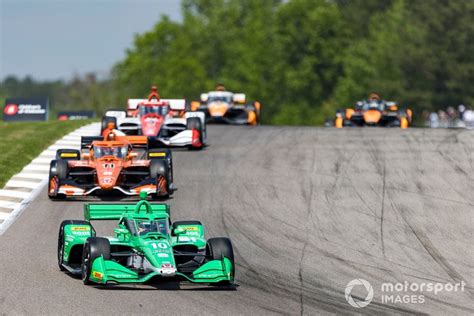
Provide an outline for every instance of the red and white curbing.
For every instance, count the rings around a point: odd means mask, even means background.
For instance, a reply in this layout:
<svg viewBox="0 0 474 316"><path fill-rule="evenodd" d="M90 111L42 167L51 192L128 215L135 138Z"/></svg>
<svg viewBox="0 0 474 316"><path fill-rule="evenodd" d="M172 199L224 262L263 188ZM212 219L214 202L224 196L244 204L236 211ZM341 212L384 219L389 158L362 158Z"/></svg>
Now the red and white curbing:
<svg viewBox="0 0 474 316"><path fill-rule="evenodd" d="M80 149L80 140L81 136L94 136L99 134L100 130L100 123L93 123L75 130L62 138L42 152L38 157L34 159L19 173L15 175L8 181L3 189L0 189L0 235L2 235L7 229L38 194L42 191L48 180L50 161L55 158L56 150L61 148Z"/></svg>

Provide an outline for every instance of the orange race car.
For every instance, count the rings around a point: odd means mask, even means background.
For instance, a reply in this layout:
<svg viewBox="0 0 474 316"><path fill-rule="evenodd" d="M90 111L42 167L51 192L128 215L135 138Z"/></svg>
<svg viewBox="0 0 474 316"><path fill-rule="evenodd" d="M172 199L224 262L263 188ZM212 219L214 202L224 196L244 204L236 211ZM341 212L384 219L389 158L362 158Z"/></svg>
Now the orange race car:
<svg viewBox="0 0 474 316"><path fill-rule="evenodd" d="M337 128L341 128L345 126L376 126L408 128L412 120L412 111L409 109L404 110L400 109L397 103L388 101L381 100L380 96L372 92L367 100L357 102L354 108L349 108L342 110L337 110L334 125Z"/></svg>
<svg viewBox="0 0 474 316"><path fill-rule="evenodd" d="M154 198L163 197L168 197L174 190L171 152L166 149L154 149L150 147L146 136L117 136L112 132L105 137L81 137L81 151L72 149L58 149L56 155L56 159L51 161L49 175L48 196L52 199L59 199L69 197L83 197L92 195L103 196L118 194L129 196L138 196L141 191L145 191Z"/></svg>
<svg viewBox="0 0 474 316"><path fill-rule="evenodd" d="M195 101L191 102L191 109L192 111L205 113L207 123L220 123L240 125L258 125L260 121L261 106L260 102L248 102L245 94L226 91L224 85L218 84L215 90L210 92L201 94L201 101Z"/></svg>

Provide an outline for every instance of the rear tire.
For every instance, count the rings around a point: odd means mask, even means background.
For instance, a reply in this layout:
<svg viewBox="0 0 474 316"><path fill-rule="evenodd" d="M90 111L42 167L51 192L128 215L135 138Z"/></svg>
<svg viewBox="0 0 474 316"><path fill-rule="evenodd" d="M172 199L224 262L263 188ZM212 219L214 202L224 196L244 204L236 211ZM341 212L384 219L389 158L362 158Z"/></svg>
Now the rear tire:
<svg viewBox="0 0 474 316"><path fill-rule="evenodd" d="M90 274L92 270L92 266L95 259L100 258L98 257L103 256L104 260L110 260L110 243L108 239L100 237L89 237L84 245L81 270L82 270L82 277L83 283L87 285L91 283L90 278Z"/></svg>
<svg viewBox="0 0 474 316"><path fill-rule="evenodd" d="M58 242L57 255L59 270L63 271L67 270L61 265L64 263L63 257L64 253L64 229L66 225L89 225L90 227L90 223L86 221L80 220L63 220L61 224L59 229L58 238Z"/></svg>
<svg viewBox="0 0 474 316"><path fill-rule="evenodd" d="M231 277L233 282L235 275L235 270L234 255L233 248L230 238L220 237L218 238L211 238L207 240L206 249L206 258L209 260L222 260L223 256L228 258L232 264ZM224 283L221 285L228 285L228 283Z"/></svg>

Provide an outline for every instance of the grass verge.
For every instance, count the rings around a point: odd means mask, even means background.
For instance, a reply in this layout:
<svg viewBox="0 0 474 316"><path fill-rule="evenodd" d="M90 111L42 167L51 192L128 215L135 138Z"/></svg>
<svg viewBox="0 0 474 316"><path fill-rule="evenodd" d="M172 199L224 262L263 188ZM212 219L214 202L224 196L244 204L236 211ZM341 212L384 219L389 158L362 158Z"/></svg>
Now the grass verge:
<svg viewBox="0 0 474 316"><path fill-rule="evenodd" d="M74 121L60 121L38 122L10 123L0 122L0 188L3 188L6 182L14 175L21 171L23 167L40 154L45 149L63 136L83 125L90 123L92 121L79 120Z"/></svg>

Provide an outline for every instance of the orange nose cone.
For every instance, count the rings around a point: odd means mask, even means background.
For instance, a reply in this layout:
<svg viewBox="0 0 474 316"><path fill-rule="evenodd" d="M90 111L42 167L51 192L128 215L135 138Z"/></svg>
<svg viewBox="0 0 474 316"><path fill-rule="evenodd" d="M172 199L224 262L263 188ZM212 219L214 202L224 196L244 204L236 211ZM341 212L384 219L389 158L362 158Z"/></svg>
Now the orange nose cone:
<svg viewBox="0 0 474 316"><path fill-rule="evenodd" d="M377 123L380 121L381 115L380 111L376 110L368 110L363 114L364 120L367 123Z"/></svg>
<svg viewBox="0 0 474 316"><path fill-rule="evenodd" d="M212 117L220 117L224 116L227 111L228 107L228 103L216 102L214 103L212 103L208 106L209 112Z"/></svg>

